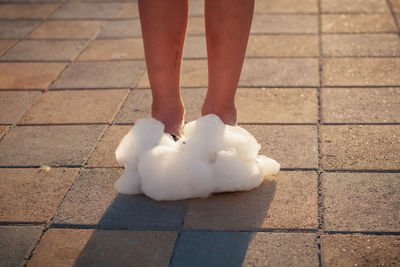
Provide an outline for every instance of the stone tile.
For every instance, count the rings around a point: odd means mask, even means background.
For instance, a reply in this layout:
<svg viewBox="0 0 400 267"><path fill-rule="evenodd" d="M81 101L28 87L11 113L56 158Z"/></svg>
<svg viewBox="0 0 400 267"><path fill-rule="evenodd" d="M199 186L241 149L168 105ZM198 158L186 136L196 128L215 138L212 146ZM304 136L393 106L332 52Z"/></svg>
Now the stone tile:
<svg viewBox="0 0 400 267"><path fill-rule="evenodd" d="M317 130L316 126L306 125L242 125L242 127L249 131L261 145L260 153L276 160L281 164L281 168L318 168L318 143Z"/></svg>
<svg viewBox="0 0 400 267"><path fill-rule="evenodd" d="M108 19L114 17L112 16L122 9L122 5L119 3L92 3L68 2L70 3L65 3L54 12L49 18L56 19Z"/></svg>
<svg viewBox="0 0 400 267"><path fill-rule="evenodd" d="M184 44L183 57L184 58L207 58L207 54L206 41L205 36L187 36Z"/></svg>
<svg viewBox="0 0 400 267"><path fill-rule="evenodd" d="M98 36L98 38L130 38L141 37L141 28L139 19L135 19L133 20L112 20L107 22Z"/></svg>
<svg viewBox="0 0 400 267"><path fill-rule="evenodd" d="M325 33L353 33L376 32L396 32L397 30L393 18L390 14L321 14L321 31Z"/></svg>
<svg viewBox="0 0 400 267"><path fill-rule="evenodd" d="M78 91L55 91L45 92L36 102L33 106L24 116L19 122L21 124L49 124L72 123L111 123L118 112L123 102L128 94L129 90L80 90Z"/></svg>
<svg viewBox="0 0 400 267"><path fill-rule="evenodd" d="M395 86L400 85L400 65L400 58L323 58L322 83L326 86Z"/></svg>
<svg viewBox="0 0 400 267"><path fill-rule="evenodd" d="M0 21L0 39L17 39L22 38L33 30L39 23L39 21L31 20L19 20L17 21Z"/></svg>
<svg viewBox="0 0 400 267"><path fill-rule="evenodd" d="M321 12L344 13L350 12L365 13L385 13L390 12L386 1L384 0L321 0Z"/></svg>
<svg viewBox="0 0 400 267"><path fill-rule="evenodd" d="M389 0L390 3L392 8L395 13L400 13L400 1L398 0Z"/></svg>
<svg viewBox="0 0 400 267"><path fill-rule="evenodd" d="M239 86L319 86L319 66L318 59L304 58L306 59L295 59L297 58L290 59L286 58L278 59L261 59L257 58L251 59L249 58L244 61L241 77L239 82Z"/></svg>
<svg viewBox="0 0 400 267"><path fill-rule="evenodd" d="M324 169L345 170L398 170L400 165L400 148L399 135L400 127L397 125L373 125L353 126L349 125L337 126L330 126L324 125L321 129L321 135L322 141L321 145L322 165Z"/></svg>
<svg viewBox="0 0 400 267"><path fill-rule="evenodd" d="M365 56L363 57L372 56L400 56L400 40L397 34L367 34L369 35L361 34L355 34L351 35L347 34L338 35L340 34L330 35L322 35L322 50L323 56Z"/></svg>
<svg viewBox="0 0 400 267"><path fill-rule="evenodd" d="M1 6L0 13L0 19L45 19L60 5L55 3L42 3L40 4L5 4Z"/></svg>
<svg viewBox="0 0 400 267"><path fill-rule="evenodd" d="M17 44L3 56L1 58L2 60L33 61L42 61L51 60L68 61L73 60L84 47L85 41L69 41L65 40L61 41L29 40L23 40Z"/></svg>
<svg viewBox="0 0 400 267"><path fill-rule="evenodd" d="M324 123L400 123L400 98L398 97L400 94L400 88L323 88L321 96L322 108L322 119Z"/></svg>
<svg viewBox="0 0 400 267"><path fill-rule="evenodd" d="M100 31L100 27L104 24L104 21L88 21L80 20L82 21L75 20L77 21L45 21L30 34L28 38L37 39L89 39L96 35Z"/></svg>
<svg viewBox="0 0 400 267"><path fill-rule="evenodd" d="M316 229L318 225L317 188L317 175L313 172L287 172L281 171L279 174L269 178L256 189L250 191L230 193L217 194L205 199L194 199L190 200L188 210L185 219L185 229L240 230L249 230L277 228L294 229Z"/></svg>
<svg viewBox="0 0 400 267"><path fill-rule="evenodd" d="M0 56L1 56L10 48L18 41L14 40L0 40Z"/></svg>
<svg viewBox="0 0 400 267"><path fill-rule="evenodd" d="M143 42L141 38L136 38L134 39L114 39L94 40L80 55L78 59L80 61L85 61L108 60L123 60L144 59L144 53Z"/></svg>
<svg viewBox="0 0 400 267"><path fill-rule="evenodd" d="M112 263L112 266L167 266L172 253L177 233L165 231L128 231L76 229L50 229L46 233L34 253L33 257L27 266L102 266L106 263Z"/></svg>
<svg viewBox="0 0 400 267"><path fill-rule="evenodd" d="M318 33L318 20L317 15L286 15L276 14L272 15L268 14L255 14L252 22L251 33L314 33L314 34Z"/></svg>
<svg viewBox="0 0 400 267"><path fill-rule="evenodd" d="M0 78L0 89L47 89L50 84L56 79L60 72L64 69L67 64L65 63L44 63L0 63L0 71L3 75Z"/></svg>
<svg viewBox="0 0 400 267"><path fill-rule="evenodd" d="M137 3L123 3L122 2L121 7L113 16L113 18L118 19L137 18L139 18L138 5Z"/></svg>
<svg viewBox="0 0 400 267"><path fill-rule="evenodd" d="M189 16L204 16L204 0L194 0L189 2Z"/></svg>
<svg viewBox="0 0 400 267"><path fill-rule="evenodd" d="M99 125L72 125L68 126L31 126L13 127L3 139L0 143L0 166L32 166L51 165L49 166L81 165L85 163L89 157L95 145L105 129L105 126Z"/></svg>
<svg viewBox="0 0 400 267"><path fill-rule="evenodd" d="M399 253L400 239L398 236L379 236L355 234L353 235L324 235L321 237L322 249L322 264L325 266L381 266L400 265Z"/></svg>
<svg viewBox="0 0 400 267"><path fill-rule="evenodd" d="M2 264L2 266L23 266L25 258L27 258L34 247L42 232L41 226L0 226L0 261Z"/></svg>
<svg viewBox="0 0 400 267"><path fill-rule="evenodd" d="M400 185L399 173L335 173L322 173L322 187L324 215L324 230L333 231L351 231L394 232L400 230L400 217L399 213L400 203L400 194L398 189Z"/></svg>
<svg viewBox="0 0 400 267"><path fill-rule="evenodd" d="M61 203L70 186L72 185L78 172L78 169L67 169L51 168L50 170L33 168L13 169L0 168L2 183L0 184L2 213L0 215L0 221L5 222L49 222L58 207Z"/></svg>
<svg viewBox="0 0 400 267"><path fill-rule="evenodd" d="M240 232L224 232L202 231L183 231L177 242L172 260L172 266L191 266L196 263L206 266L292 266L296 265L303 266L318 266L319 264L317 247L315 243L315 235L307 233L262 233Z"/></svg>
<svg viewBox="0 0 400 267"><path fill-rule="evenodd" d="M130 61L108 62L76 62L69 65L68 67L52 85L51 88L116 88L116 87L120 88L135 87L135 86L145 70L145 65L144 61Z"/></svg>
<svg viewBox="0 0 400 267"><path fill-rule="evenodd" d="M3 136L3 134L4 136L6 132L7 132L9 128L8 126L0 126L0 140Z"/></svg>
<svg viewBox="0 0 400 267"><path fill-rule="evenodd" d="M292 0L271 0L267 1L255 1L255 13L318 13L318 1L314 0L304 0L300 1Z"/></svg>
<svg viewBox="0 0 400 267"><path fill-rule="evenodd" d="M113 125L108 128L105 134L102 139L96 147L96 149L93 154L88 163L88 167L114 167L123 166L116 162L115 153L114 153L123 137L126 135L132 126L133 125Z"/></svg>
<svg viewBox="0 0 400 267"><path fill-rule="evenodd" d="M5 124L13 124L17 122L20 118L30 107L34 102L40 95L40 92L22 92L8 91L0 92L0 123Z"/></svg>
<svg viewBox="0 0 400 267"><path fill-rule="evenodd" d="M90 169L82 170L80 174L63 203L58 210L54 220L54 224L79 224L128 229L177 229L181 227L186 208L186 201L164 202L157 202L142 195L131 196L118 194L112 186L122 173L124 169L114 168L96 168ZM82 206L80 203L86 203Z"/></svg>
<svg viewBox="0 0 400 267"><path fill-rule="evenodd" d="M250 35L246 55L248 57L319 57L319 46L318 35L292 35Z"/></svg>
<svg viewBox="0 0 400 267"><path fill-rule="evenodd" d="M187 36L194 35L204 35L205 33L205 26L204 17L189 17L188 21L187 30Z"/></svg>

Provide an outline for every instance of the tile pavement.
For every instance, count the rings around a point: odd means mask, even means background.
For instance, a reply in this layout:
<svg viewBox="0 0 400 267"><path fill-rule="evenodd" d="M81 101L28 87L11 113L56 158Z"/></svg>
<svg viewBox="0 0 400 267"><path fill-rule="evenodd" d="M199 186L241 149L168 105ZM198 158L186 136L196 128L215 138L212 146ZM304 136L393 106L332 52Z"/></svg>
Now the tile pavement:
<svg viewBox="0 0 400 267"><path fill-rule="evenodd" d="M115 162L114 152L121 138L139 118L150 116L151 96L145 66L137 1L25 1L14 0L0 3L0 214L0 262L5 266L72 266L103 265L183 266L276 266L399 265L399 226L400 121L400 43L399 38L400 2L396 0L282 0L256 1L254 18L245 61L236 99L239 125L250 131L262 145L261 153L278 160L283 170L253 191L217 194L205 199L194 199L172 202L157 202L142 196L117 195L112 183L124 172L122 166ZM196 119L206 93L207 73L203 0L191 0L189 21L182 68L182 95L186 109L186 122Z"/></svg>

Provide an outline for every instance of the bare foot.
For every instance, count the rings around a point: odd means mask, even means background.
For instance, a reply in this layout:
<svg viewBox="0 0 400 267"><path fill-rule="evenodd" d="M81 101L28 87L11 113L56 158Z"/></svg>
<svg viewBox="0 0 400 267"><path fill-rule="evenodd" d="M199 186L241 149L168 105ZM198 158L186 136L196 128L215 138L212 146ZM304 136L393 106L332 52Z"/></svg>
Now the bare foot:
<svg viewBox="0 0 400 267"><path fill-rule="evenodd" d="M236 108L234 104L227 105L223 105L213 104L206 101L205 101L202 107L201 112L202 116L209 114L214 114L218 116L225 124L233 126L236 126L237 116L236 112Z"/></svg>
<svg viewBox="0 0 400 267"><path fill-rule="evenodd" d="M165 127L164 132L180 137L183 125L184 111L184 107L182 101L177 102L179 103L174 104L170 102L164 103L162 104L153 102L152 107L152 117L164 123Z"/></svg>

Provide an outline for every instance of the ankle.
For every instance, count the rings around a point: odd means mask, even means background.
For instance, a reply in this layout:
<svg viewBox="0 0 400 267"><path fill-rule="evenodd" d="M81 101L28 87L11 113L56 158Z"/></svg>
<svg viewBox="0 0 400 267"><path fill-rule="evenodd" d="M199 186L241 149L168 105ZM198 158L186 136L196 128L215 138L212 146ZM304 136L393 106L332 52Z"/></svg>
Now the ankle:
<svg viewBox="0 0 400 267"><path fill-rule="evenodd" d="M225 104L221 105L205 102L202 107L201 112L202 116L204 116L210 114L214 114L218 116L225 124L234 126L236 125L237 117L236 107L235 107L234 103L232 104L227 105Z"/></svg>
<svg viewBox="0 0 400 267"><path fill-rule="evenodd" d="M162 122L165 126L164 132L171 134L178 136L181 136L181 132L183 125L184 111L184 107L182 101L178 101L177 103L157 103L153 102L152 107L152 117Z"/></svg>

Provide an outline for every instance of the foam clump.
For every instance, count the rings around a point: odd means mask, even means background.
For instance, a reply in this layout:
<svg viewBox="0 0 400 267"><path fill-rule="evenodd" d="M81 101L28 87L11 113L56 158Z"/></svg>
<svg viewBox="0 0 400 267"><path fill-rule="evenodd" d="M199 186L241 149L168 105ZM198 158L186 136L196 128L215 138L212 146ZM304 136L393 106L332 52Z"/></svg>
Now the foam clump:
<svg viewBox="0 0 400 267"><path fill-rule="evenodd" d="M157 120L152 118L138 120L136 124L122 140L116 151L116 158L118 162L125 165L125 171L114 186L121 194L138 194L142 193L156 200L174 200L198 197L208 197L211 193L233 191L250 190L260 185L266 176L276 174L280 169L279 163L272 159L262 155L258 155L261 146L249 132L238 126L225 125L216 115L210 114L186 124L183 129L183 134L180 140L175 142L170 135L164 133L164 124Z"/></svg>

